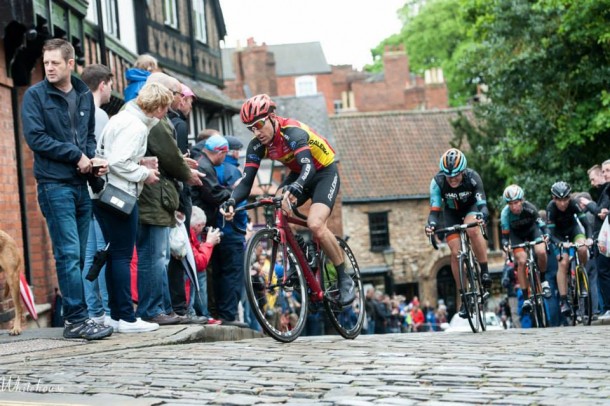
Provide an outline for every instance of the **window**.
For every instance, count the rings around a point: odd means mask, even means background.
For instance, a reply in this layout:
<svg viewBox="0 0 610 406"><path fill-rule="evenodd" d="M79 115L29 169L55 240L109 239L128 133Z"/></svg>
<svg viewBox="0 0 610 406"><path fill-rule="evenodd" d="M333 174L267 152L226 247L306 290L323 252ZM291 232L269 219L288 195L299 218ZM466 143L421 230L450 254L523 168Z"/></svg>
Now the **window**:
<svg viewBox="0 0 610 406"><path fill-rule="evenodd" d="M313 76L302 76L295 79L295 84L296 96L299 97L303 96L314 95L317 93L316 78Z"/></svg>
<svg viewBox="0 0 610 406"><path fill-rule="evenodd" d="M369 227L371 251L378 252L382 251L390 246L388 216L388 212L368 213L369 219Z"/></svg>
<svg viewBox="0 0 610 406"><path fill-rule="evenodd" d="M163 0L163 9L165 21L165 24L177 29L178 27L177 8L176 4L176 0Z"/></svg>
<svg viewBox="0 0 610 406"><path fill-rule="evenodd" d="M107 33L111 34L117 38L119 38L119 29L117 9L117 5L116 0L103 0L102 3L104 31Z"/></svg>
<svg viewBox="0 0 610 406"><path fill-rule="evenodd" d="M195 39L203 43L207 43L206 19L205 16L205 0L194 0L193 6L195 23Z"/></svg>
<svg viewBox="0 0 610 406"><path fill-rule="evenodd" d="M112 35L118 39L120 39L118 14L117 9L117 0L102 0L101 5L103 20L104 32ZM95 2L90 2L87 12L87 19L98 25L100 22L97 10L97 6Z"/></svg>

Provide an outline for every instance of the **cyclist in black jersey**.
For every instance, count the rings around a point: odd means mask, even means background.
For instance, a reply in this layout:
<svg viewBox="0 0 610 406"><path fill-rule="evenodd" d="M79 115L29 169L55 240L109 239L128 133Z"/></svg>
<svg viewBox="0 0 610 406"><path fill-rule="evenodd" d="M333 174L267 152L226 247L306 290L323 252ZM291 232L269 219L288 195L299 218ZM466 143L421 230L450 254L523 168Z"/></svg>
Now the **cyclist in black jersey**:
<svg viewBox="0 0 610 406"><path fill-rule="evenodd" d="M559 181L551 186L552 199L547 206L547 226L553 241L557 243L569 241L575 243L586 243L589 247L592 243L591 237L591 227L585 215L581 210L576 200L570 198L571 187L565 181ZM573 313L567 300L567 275L569 264L568 251L564 250L561 257L558 256L558 263L557 283L560 296L560 307L561 313L568 317ZM585 266L588 259L588 250L587 246L582 246L578 248L578 257L582 266Z"/></svg>
<svg viewBox="0 0 610 406"><path fill-rule="evenodd" d="M439 165L440 170L433 178L430 185L430 213L425 230L428 235L432 234L439 222L439 214L443 211L445 227L457 224L478 222L486 222L489 215L482 181L478 173L471 169L467 169L467 161L465 156L460 150L453 148L445 152L441 157ZM488 270L486 242L478 227L467 229L474 253L480 265L482 283L485 288L491 288L491 280ZM446 240L451 252L451 268L457 286L459 286L458 253L460 242L458 232L447 234ZM467 313L463 302L459 312L460 317L467 318Z"/></svg>
<svg viewBox="0 0 610 406"><path fill-rule="evenodd" d="M548 238L545 223L540 217L537 208L531 203L524 200L524 190L519 186L514 184L507 187L502 196L507 203L501 213L502 244L504 251L508 251L509 242L514 247L527 241L534 242ZM513 249L515 262L517 263L517 277L525 299L522 306L523 312L531 312L532 304L529 299L529 284L525 274L525 265L528 257L523 247ZM540 274L542 292L546 298L550 298L552 294L549 283L545 279L545 273L547 265L547 258L546 247L543 243L534 246L538 267Z"/></svg>
<svg viewBox="0 0 610 406"><path fill-rule="evenodd" d="M346 306L355 300L355 292L353 280L345 272L344 255L334 235L326 225L339 191L340 180L335 161L335 152L328 141L306 125L296 120L280 117L275 113L276 105L267 94L259 94L245 101L241 109L241 120L254 135L247 148L246 161L242 180L234 190L230 199L225 202L221 208L221 212L229 221L233 216L234 206L247 198L251 189L262 159L266 158L282 162L291 171L278 190L284 186L284 207L288 212L311 198L312 202L307 218L307 225L335 267L339 281L340 304Z"/></svg>

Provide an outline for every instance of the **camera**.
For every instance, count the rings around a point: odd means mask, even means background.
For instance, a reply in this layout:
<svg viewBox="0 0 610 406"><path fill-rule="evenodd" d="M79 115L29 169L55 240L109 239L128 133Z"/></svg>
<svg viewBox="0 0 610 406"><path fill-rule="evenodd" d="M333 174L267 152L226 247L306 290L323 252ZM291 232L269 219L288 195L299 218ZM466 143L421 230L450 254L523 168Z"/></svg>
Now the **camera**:
<svg viewBox="0 0 610 406"><path fill-rule="evenodd" d="M208 226L209 227L205 227L205 232L208 233L210 231L218 230L220 229L216 228ZM221 231L219 234L221 238L224 236L224 233Z"/></svg>

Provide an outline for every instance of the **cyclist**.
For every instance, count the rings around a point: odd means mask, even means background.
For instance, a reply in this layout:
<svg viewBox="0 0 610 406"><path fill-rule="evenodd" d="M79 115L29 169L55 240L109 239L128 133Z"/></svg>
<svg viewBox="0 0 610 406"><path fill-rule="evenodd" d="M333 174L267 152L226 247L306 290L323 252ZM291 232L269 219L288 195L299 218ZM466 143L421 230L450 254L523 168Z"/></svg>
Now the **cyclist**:
<svg viewBox="0 0 610 406"><path fill-rule="evenodd" d="M569 184L563 181L558 181L551 186L552 199L547 206L547 226L551 235L551 239L558 244L565 241L570 241L576 243L585 243L590 246L592 243L592 239L588 238L591 234L591 227L584 212L582 212L576 200L570 198L571 188ZM560 310L563 315L567 317L571 316L572 311L567 300L567 275L569 264L568 253L566 249L561 257L558 256L558 266L557 283L560 296ZM588 258L588 250L587 246L582 246L578 248L578 254L580 262L584 268Z"/></svg>
<svg viewBox="0 0 610 406"><path fill-rule="evenodd" d="M467 161L465 156L460 150L453 148L445 152L441 157L439 165L441 170L433 177L430 186L430 212L425 231L430 236L438 225L441 209L444 216L444 223L448 226L464 223L479 222L486 222L489 214L482 180L477 172L467 168ZM467 230L475 256L479 262L483 286L487 289L491 287L491 280L488 270L486 242L478 227ZM453 232L448 234L446 238L451 252L451 268L457 286L459 286L459 275L457 254L460 248L459 232ZM459 317L466 318L467 312L463 302L459 312Z"/></svg>
<svg viewBox="0 0 610 406"><path fill-rule="evenodd" d="M259 94L248 99L241 107L241 120L254 135L247 148L243 179L234 190L230 199L225 202L221 208L222 212L229 221L233 216L233 208L248 197L262 159L267 158L281 162L291 171L280 187L284 187L284 205L289 211L292 206L298 207L311 197L312 203L308 216L307 225L338 272L340 300L340 304L344 306L349 305L355 298L354 284L350 277L346 274L343 253L334 235L326 225L339 191L340 181L335 161L335 153L328 141L306 125L293 119L281 117L275 114L276 105L267 94Z"/></svg>
<svg viewBox="0 0 610 406"><path fill-rule="evenodd" d="M532 203L524 200L524 190L519 186L514 184L507 187L502 194L506 204L501 213L502 244L504 251L508 251L509 242L513 246L529 241L542 241L544 232L544 237L548 237L546 233L546 225L539 215L538 210ZM529 299L528 280L525 275L525 266L527 255L524 248L517 248L513 250L514 258L517 263L517 277L525 298L522 307L523 311L528 312L532 311L532 304ZM549 284L545 279L545 274L547 263L546 246L538 243L534 248L540 273L542 291L546 298L551 298L551 290Z"/></svg>

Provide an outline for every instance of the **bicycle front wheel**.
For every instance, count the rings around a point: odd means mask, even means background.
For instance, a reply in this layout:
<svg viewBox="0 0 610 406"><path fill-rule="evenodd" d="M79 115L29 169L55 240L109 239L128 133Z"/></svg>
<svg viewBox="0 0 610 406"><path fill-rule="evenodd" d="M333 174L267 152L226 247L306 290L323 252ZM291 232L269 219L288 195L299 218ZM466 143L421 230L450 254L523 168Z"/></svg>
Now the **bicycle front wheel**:
<svg viewBox="0 0 610 406"><path fill-rule="evenodd" d="M536 264L529 264L529 275L530 287L533 298L533 314L536 327L541 328L547 327L547 315L544 298L543 297L539 271Z"/></svg>
<svg viewBox="0 0 610 406"><path fill-rule="evenodd" d="M264 331L273 338L281 342L291 342L299 336L305 326L308 302L306 281L302 270L291 247L281 243L278 230L274 229L263 229L256 232L248 242L244 263L245 286L252 312Z"/></svg>
<svg viewBox="0 0 610 406"><path fill-rule="evenodd" d="M576 299L578 302L578 307L576 313L576 318L584 325L591 325L592 319L592 303L588 277L586 270L582 265L576 268Z"/></svg>
<svg viewBox="0 0 610 406"><path fill-rule="evenodd" d="M355 257L351 249L343 239L336 237L339 245L344 255L345 273L353 280L356 297L353 303L347 306L341 306L333 299L337 297L337 290L338 282L337 273L332 264L324 254L321 259L321 263L323 267L321 276L322 286L324 290L324 305L327 315L334 327L341 336L348 339L354 339L360 334L364 321L365 314L364 295L359 268Z"/></svg>
<svg viewBox="0 0 610 406"><path fill-rule="evenodd" d="M467 317L472 330L476 334L479 330L480 326L479 309L478 288L475 282L474 274L470 266L468 259L465 255L461 255L459 259L459 273L462 302L465 307L467 313Z"/></svg>

